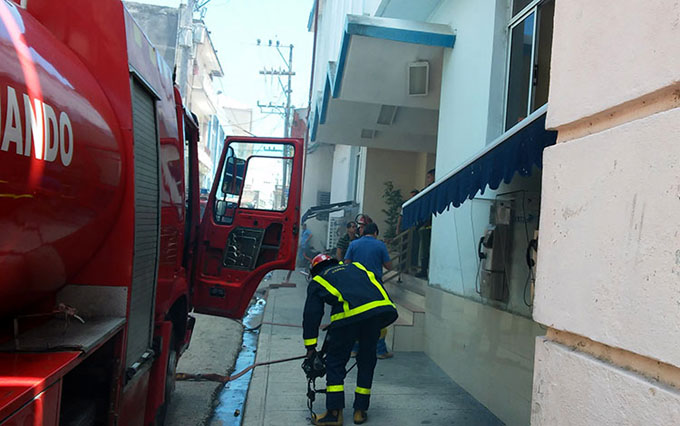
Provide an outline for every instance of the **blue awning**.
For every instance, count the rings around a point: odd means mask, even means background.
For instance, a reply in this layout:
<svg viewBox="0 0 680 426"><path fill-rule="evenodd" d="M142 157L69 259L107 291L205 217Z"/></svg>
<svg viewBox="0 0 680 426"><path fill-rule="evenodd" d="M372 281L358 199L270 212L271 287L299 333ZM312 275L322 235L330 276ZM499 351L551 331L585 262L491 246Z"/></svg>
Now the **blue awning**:
<svg viewBox="0 0 680 426"><path fill-rule="evenodd" d="M512 128L462 165L434 183L403 204L403 215L402 224L405 229L428 220L432 214L440 214L451 207L459 207L465 200L474 198L479 191L483 194L487 185L493 190L497 189L502 181L509 184L516 172L523 176L530 176L533 166L542 168L542 154L545 147L555 144L557 132L545 130L546 104Z"/></svg>

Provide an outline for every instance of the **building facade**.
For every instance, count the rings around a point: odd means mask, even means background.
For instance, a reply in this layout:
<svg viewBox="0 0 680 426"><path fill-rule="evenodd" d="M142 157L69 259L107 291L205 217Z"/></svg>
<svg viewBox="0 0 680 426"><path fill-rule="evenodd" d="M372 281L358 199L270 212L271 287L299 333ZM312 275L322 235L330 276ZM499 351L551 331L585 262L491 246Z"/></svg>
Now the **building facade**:
<svg viewBox="0 0 680 426"><path fill-rule="evenodd" d="M170 66L174 68L175 80L180 92L184 105L196 115L199 124L201 137L199 144L199 176L201 188L205 190L211 187L218 157L221 153L226 135L243 135L250 134L252 122L252 109L239 105L235 105L233 101L229 101L221 89L221 79L224 73L208 29L203 19L194 19L196 0L188 0L176 8L152 5L134 2L125 2L126 7Z"/></svg>
<svg viewBox="0 0 680 426"><path fill-rule="evenodd" d="M330 176L325 177L332 201L356 200L359 211L371 215L383 230L386 225L382 195L385 182L391 181L406 199L413 188L421 192L403 206L403 224L414 229L429 251L426 281L407 279L389 285L405 318L413 318L414 330L393 329L392 343L396 349L423 351L450 376L506 424L527 424L530 420L535 339L546 332L532 317L532 297L535 270L526 263L538 226L541 197L541 151L555 142L555 133L544 130L549 81L554 1L460 0L332 2L320 0L310 16L310 28L317 31L310 122L310 148L326 154L324 169L332 164ZM308 156L306 177L320 175ZM436 182L426 187L425 174L435 168Z"/></svg>
<svg viewBox="0 0 680 426"><path fill-rule="evenodd" d="M537 341L531 422L535 425L646 424L665 425L680 424L680 250L680 227L674 219L680 211L680 145L678 139L680 120L680 7L672 2L660 1L638 2L630 0L611 2L556 1L551 81L547 126L558 131L558 144L545 150L536 294L534 319L549 328L545 337Z"/></svg>
<svg viewBox="0 0 680 426"><path fill-rule="evenodd" d="M618 3L550 0L402 0L318 1L309 17L316 39L310 122L310 149L323 154L320 170L308 155L306 175L329 188L331 200L355 199L359 210L375 217L382 228L380 186L389 180L405 194L414 187L422 191L403 205L403 224L430 241L426 283L410 280L388 284L405 317L412 318L417 332L394 327L392 341L396 349L423 351L450 376L506 424L676 424L680 421L679 302L677 232L672 217L678 209L678 161L680 146L676 143L679 82L678 8L661 0L643 3L627 0ZM436 168L436 182L424 188L424 172Z"/></svg>

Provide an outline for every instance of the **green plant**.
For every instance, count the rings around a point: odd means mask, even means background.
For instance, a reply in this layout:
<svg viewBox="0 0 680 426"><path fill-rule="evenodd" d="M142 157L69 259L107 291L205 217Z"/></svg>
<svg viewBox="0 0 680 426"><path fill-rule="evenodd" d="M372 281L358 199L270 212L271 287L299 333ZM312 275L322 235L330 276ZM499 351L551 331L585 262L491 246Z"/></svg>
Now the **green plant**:
<svg viewBox="0 0 680 426"><path fill-rule="evenodd" d="M399 218L401 206L404 200L400 189L395 188L392 181L386 181L384 184L384 189L382 197L386 205L386 209L382 209L382 211L386 216L386 222L387 228L383 235L386 239L390 239L396 237L397 226Z"/></svg>

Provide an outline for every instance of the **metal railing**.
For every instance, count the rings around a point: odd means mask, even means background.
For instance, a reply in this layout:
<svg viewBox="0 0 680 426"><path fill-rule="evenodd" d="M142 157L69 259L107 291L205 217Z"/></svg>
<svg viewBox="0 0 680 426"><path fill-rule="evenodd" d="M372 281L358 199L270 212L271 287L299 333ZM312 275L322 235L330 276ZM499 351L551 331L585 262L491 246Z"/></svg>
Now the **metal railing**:
<svg viewBox="0 0 680 426"><path fill-rule="evenodd" d="M409 273L410 269L412 266L411 261L413 257L413 250L418 250L418 247L414 247L413 241L414 239L414 228L412 227L394 237L386 242L392 263L393 269L384 274L383 279L383 283L386 283L396 278L397 282L401 282L401 273Z"/></svg>

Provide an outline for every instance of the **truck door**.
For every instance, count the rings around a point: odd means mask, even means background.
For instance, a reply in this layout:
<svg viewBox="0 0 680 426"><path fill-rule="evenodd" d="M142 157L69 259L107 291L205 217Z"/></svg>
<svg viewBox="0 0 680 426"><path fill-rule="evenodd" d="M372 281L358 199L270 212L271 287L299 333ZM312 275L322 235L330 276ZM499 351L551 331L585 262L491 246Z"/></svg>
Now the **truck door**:
<svg viewBox="0 0 680 426"><path fill-rule="evenodd" d="M235 318L242 317L256 288L267 272L277 269L294 269L296 260L299 225L303 154L303 140L295 139L228 137L224 148L200 227L193 290L193 305L197 312Z"/></svg>

